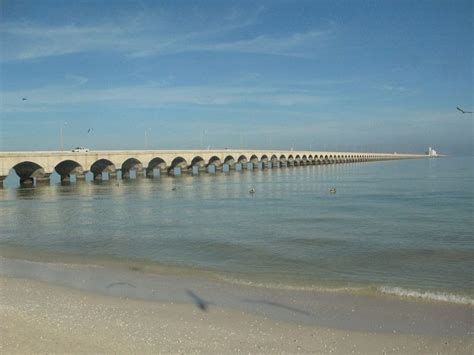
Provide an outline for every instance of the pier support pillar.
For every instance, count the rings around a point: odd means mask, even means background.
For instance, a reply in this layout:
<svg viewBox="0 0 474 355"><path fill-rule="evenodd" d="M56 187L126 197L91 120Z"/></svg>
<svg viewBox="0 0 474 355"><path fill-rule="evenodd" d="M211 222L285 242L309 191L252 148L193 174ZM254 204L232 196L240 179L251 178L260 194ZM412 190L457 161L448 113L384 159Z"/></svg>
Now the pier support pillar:
<svg viewBox="0 0 474 355"><path fill-rule="evenodd" d="M121 176L122 180L126 179L130 179L130 171L128 170L122 170L122 172Z"/></svg>
<svg viewBox="0 0 474 355"><path fill-rule="evenodd" d="M102 177L102 172L94 172L93 175L93 180L98 181L102 181L103 175Z"/></svg>
<svg viewBox="0 0 474 355"><path fill-rule="evenodd" d="M20 177L20 186L33 186L34 184L34 178L32 177Z"/></svg>
<svg viewBox="0 0 474 355"><path fill-rule="evenodd" d="M85 174L75 174L75 177L76 183L80 181L85 181L86 179L86 178Z"/></svg>
<svg viewBox="0 0 474 355"><path fill-rule="evenodd" d="M71 179L70 176L70 174L63 174L65 175L60 175L60 179L61 183L69 183Z"/></svg>
<svg viewBox="0 0 474 355"><path fill-rule="evenodd" d="M50 173L46 173L41 176L35 177L35 185L38 186L46 186L50 184Z"/></svg>
<svg viewBox="0 0 474 355"><path fill-rule="evenodd" d="M5 180L7 176L0 176L0 188L3 188L4 186L4 180Z"/></svg>
<svg viewBox="0 0 474 355"><path fill-rule="evenodd" d="M148 178L153 178L155 177L154 173L154 169L146 169L145 172L145 177Z"/></svg>

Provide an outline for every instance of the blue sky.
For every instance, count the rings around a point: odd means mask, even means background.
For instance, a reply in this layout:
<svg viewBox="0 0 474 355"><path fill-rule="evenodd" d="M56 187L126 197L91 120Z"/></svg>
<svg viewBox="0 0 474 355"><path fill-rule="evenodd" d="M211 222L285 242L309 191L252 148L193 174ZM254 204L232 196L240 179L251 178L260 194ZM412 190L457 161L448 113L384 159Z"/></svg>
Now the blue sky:
<svg viewBox="0 0 474 355"><path fill-rule="evenodd" d="M5 0L0 2L0 80L0 150L57 150L60 144L59 131L63 126L65 147L86 146L92 149L144 149L147 134L149 148L163 149L224 148L363 150L410 152L423 151L430 145L447 154L472 154L473 115L463 115L455 110L456 105L471 111L473 107L473 26L471 1L119 1L37 1Z"/></svg>

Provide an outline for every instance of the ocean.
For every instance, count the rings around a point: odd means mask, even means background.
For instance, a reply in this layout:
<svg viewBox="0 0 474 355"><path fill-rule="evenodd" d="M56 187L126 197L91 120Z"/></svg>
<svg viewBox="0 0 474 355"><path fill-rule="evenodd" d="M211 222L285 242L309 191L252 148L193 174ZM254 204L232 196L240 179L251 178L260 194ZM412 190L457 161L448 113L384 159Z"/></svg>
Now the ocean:
<svg viewBox="0 0 474 355"><path fill-rule="evenodd" d="M236 172L136 179L73 183L69 185L53 183L49 186L21 188L10 182L0 192L0 252L15 250L16 257L29 257L33 254L55 256L62 259L83 257L90 261L111 260L123 264L139 262L143 265L166 267L170 270L194 270L205 271L226 282L266 288L304 290L326 290L338 292L375 294L388 297L415 298L428 301L474 305L474 240L473 236L474 158L448 157L442 158L267 169ZM255 194L248 193L251 187L255 188ZM328 191L336 187L336 194Z"/></svg>

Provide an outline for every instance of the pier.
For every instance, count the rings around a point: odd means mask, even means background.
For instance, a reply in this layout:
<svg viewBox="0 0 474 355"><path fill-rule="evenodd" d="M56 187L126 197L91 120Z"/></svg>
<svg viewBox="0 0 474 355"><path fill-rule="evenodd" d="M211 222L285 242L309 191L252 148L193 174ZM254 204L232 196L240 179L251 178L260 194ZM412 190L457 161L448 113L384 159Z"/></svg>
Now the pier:
<svg viewBox="0 0 474 355"><path fill-rule="evenodd" d="M84 179L86 173L91 172L94 180L102 180L107 173L108 179L116 177L119 172L123 180L132 176L152 178L164 174L171 175L209 173L220 171L251 169L266 169L301 166L352 163L391 160L425 158L429 156L422 154L375 153L361 152L346 152L275 150L247 150L223 149L221 150L144 150L72 152L58 151L0 152L0 186L13 169L20 179L20 185L27 185L49 183L50 174L56 172L64 182L69 181L74 174L76 180Z"/></svg>

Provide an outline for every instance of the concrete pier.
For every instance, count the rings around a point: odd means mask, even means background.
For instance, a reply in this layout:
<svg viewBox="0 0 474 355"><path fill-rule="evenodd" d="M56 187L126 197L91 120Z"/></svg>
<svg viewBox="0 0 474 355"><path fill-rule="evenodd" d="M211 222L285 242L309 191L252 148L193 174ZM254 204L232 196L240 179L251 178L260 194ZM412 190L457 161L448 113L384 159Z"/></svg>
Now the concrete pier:
<svg viewBox="0 0 474 355"><path fill-rule="evenodd" d="M21 185L32 185L36 181L37 185L48 183L51 173L56 172L60 175L63 182L69 181L71 175L75 175L77 180L84 179L84 173L92 172L94 180L102 180L103 174L107 173L110 179L115 178L118 171L122 172L122 179L129 178L131 170L136 172L136 178L147 177L153 177L156 170L160 170L160 175L168 174L173 175L177 172L194 175L205 172L211 172L216 173L224 171L250 169L268 169L280 167L351 163L385 160L391 160L425 158L430 157L424 154L400 154L357 152L290 151L237 150L231 149L222 150L175 150L98 151L84 152L37 151L30 152L0 152L0 187L3 186L3 181L12 169L20 178Z"/></svg>

